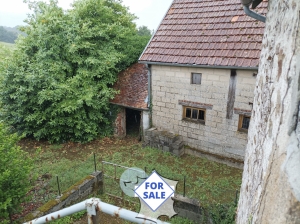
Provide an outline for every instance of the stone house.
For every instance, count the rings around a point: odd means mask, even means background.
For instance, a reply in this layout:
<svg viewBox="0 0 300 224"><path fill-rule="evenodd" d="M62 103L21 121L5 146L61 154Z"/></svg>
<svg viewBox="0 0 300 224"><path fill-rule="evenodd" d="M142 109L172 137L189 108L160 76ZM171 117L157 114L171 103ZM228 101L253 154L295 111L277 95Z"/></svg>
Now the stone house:
<svg viewBox="0 0 300 224"><path fill-rule="evenodd" d="M139 62L148 66L148 78L150 85L149 103L151 101L151 129L146 132L145 145L150 145L169 150L171 144L177 142L176 154L188 153L196 156L205 155L220 160L227 158L241 167L243 161L251 113L257 73L264 29L264 23L245 15L240 0L221 0L217 1L205 0L174 0L157 30L139 59ZM255 11L265 16L267 12L267 2L263 1ZM182 149L182 145L189 146Z"/></svg>

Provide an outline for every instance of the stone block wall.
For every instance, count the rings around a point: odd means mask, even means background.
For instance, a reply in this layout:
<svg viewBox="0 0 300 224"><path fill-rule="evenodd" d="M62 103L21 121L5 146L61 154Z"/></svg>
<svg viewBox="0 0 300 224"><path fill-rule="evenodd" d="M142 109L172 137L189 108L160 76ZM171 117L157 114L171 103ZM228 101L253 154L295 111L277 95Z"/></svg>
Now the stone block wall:
<svg viewBox="0 0 300 224"><path fill-rule="evenodd" d="M181 195L175 194L175 197L173 198L174 202L174 211L181 217L187 218L190 220L194 221L194 223L204 223L200 221L204 219L204 212L201 206L199 201L195 199L192 199L184 197Z"/></svg>
<svg viewBox="0 0 300 224"><path fill-rule="evenodd" d="M96 172L79 181L64 192L63 192L61 196L56 198L56 199L51 200L39 208L35 211L31 213L24 218L24 222L29 221L42 216L55 212L64 208L72 205L79 201L88 197L92 192L97 191L95 190L102 191L103 189L103 177L102 172Z"/></svg>
<svg viewBox="0 0 300 224"><path fill-rule="evenodd" d="M88 197L95 190L99 191L103 191L103 176L102 172L97 172L88 176L75 184L66 191L59 197L48 202L41 207L36 210L25 217L22 221L26 222L45 215L58 211L64 208L72 205ZM199 201L195 199L191 199L175 193L174 202L174 209L178 216L190 219L195 223L199 223L205 216L203 209L201 206ZM179 140L178 136L174 137L175 136L167 135L164 141L169 141L169 144L175 140L175 142Z"/></svg>
<svg viewBox="0 0 300 224"><path fill-rule="evenodd" d="M239 132L238 128L239 114L234 113L231 119L226 119L227 103L231 69L219 69L166 66L152 65L152 125L159 131L166 131L181 136L185 144L191 147L205 152L239 160L243 160L245 148L247 143L247 133ZM244 110L251 111L252 107L249 103L253 101L255 83L256 77L252 75L256 70L236 70L236 85L234 107ZM191 104L206 104L212 107L206 108L206 115L205 124L183 120L183 109L182 100ZM201 73L202 77L201 84L191 84L191 73Z"/></svg>
<svg viewBox="0 0 300 224"><path fill-rule="evenodd" d="M157 131L156 128L152 128L145 131L145 134L143 146L148 146L160 149L161 150L167 152L169 152L175 155L180 156L184 154L184 145L181 136L172 134L168 132L164 131Z"/></svg>

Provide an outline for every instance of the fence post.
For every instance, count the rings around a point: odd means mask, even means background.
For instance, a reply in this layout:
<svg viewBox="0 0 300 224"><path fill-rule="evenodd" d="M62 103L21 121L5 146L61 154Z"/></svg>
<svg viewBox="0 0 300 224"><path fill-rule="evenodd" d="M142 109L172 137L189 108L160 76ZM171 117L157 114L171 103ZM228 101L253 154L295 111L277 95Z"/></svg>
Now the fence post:
<svg viewBox="0 0 300 224"><path fill-rule="evenodd" d="M235 206L237 206L238 200L238 198L239 190L236 189L235 202Z"/></svg>
<svg viewBox="0 0 300 224"><path fill-rule="evenodd" d="M186 177L184 175L184 187L183 192L184 190L183 194L183 197L185 197L186 189Z"/></svg>
<svg viewBox="0 0 300 224"><path fill-rule="evenodd" d="M105 181L104 168L104 161L102 161L102 180L103 188L102 186L103 192L104 194L105 191Z"/></svg>
<svg viewBox="0 0 300 224"><path fill-rule="evenodd" d="M61 196L61 190L60 189L59 178L57 174L56 176L58 188L59 196Z"/></svg>
<svg viewBox="0 0 300 224"><path fill-rule="evenodd" d="M95 172L97 172L96 163L96 157L94 152L94 166Z"/></svg>

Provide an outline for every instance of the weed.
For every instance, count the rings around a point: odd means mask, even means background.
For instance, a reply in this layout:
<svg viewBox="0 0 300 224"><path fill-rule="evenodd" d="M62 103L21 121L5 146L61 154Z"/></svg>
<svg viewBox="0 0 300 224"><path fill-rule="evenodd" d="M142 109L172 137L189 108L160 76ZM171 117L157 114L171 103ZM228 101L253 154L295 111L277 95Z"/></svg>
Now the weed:
<svg viewBox="0 0 300 224"><path fill-rule="evenodd" d="M223 213L222 217L231 217L233 209L230 203L235 202L236 189L240 188L242 172L241 170L201 158L185 155L180 158L153 148L142 148L141 145L131 141L127 142L123 140L105 138L100 141L96 141L88 144L78 144L66 143L58 146L48 145L47 144L41 145L36 157L36 163L35 171L40 177L46 173L53 177L44 181L48 184L46 189L40 191L47 195L46 200L51 199L57 195L57 190L56 174L59 178L61 191L65 190L87 175L91 174L94 170L93 152L96 152L97 168L101 169L101 161L107 161L129 167L138 167L147 170L148 174L155 170L164 177L178 181L176 192L182 195L184 190L183 180L186 176L185 194L187 197L198 199L203 206L207 209L209 215L217 218L216 214ZM118 180L105 178L105 192L121 196L121 192ZM119 178L125 169L104 165L104 171L106 175ZM139 208L139 203L137 198L130 198L126 196L124 197L132 202L127 203L126 208L138 212ZM188 224L190 221L178 218L171 219L172 223L179 224L179 223ZM25 150L32 153L33 157L36 150L29 147L28 145L33 145L30 141L27 145L22 145ZM116 204L116 201L112 201L108 196L102 195L97 195L104 201L109 203ZM228 216L224 213L227 208Z"/></svg>

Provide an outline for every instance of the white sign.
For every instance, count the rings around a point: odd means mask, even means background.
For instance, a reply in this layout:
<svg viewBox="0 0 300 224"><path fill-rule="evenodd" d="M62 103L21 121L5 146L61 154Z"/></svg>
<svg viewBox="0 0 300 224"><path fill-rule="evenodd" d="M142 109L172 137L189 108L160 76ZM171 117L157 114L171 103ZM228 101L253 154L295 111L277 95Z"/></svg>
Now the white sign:
<svg viewBox="0 0 300 224"><path fill-rule="evenodd" d="M154 170L151 175L140 185L136 187L135 191L136 195L146 203L149 207L154 212L170 197L174 197L174 189L167 184Z"/></svg>

